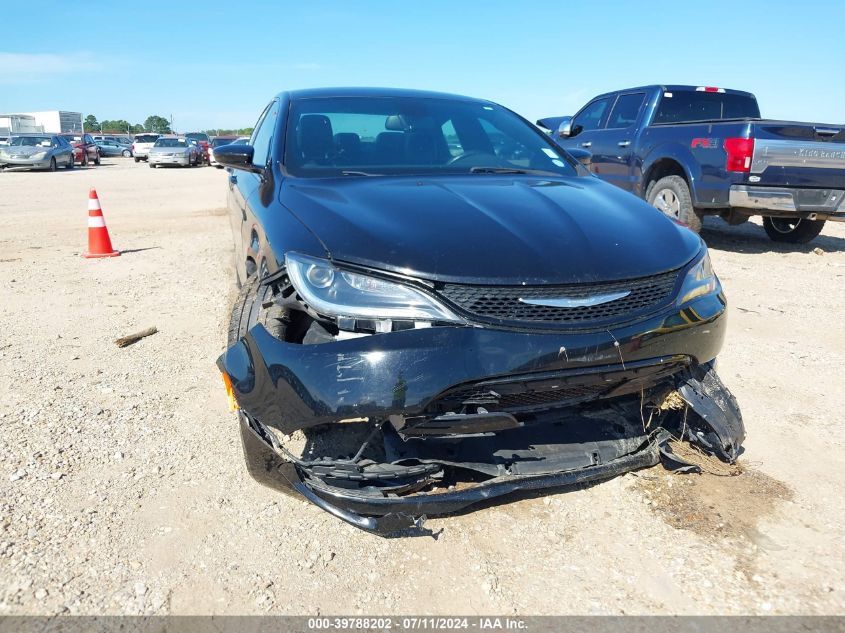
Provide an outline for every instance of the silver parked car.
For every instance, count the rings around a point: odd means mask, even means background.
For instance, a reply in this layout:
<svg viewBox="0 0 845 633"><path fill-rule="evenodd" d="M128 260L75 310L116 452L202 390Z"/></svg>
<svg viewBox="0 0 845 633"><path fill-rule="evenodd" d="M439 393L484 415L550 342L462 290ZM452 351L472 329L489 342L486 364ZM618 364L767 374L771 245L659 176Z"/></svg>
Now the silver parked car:
<svg viewBox="0 0 845 633"><path fill-rule="evenodd" d="M60 135L40 134L22 134L12 135L7 146L0 147L0 165L9 168L34 169L44 169L55 171L59 165L70 169L74 167L73 148L67 140Z"/></svg>
<svg viewBox="0 0 845 633"><path fill-rule="evenodd" d="M202 160L199 147L189 140L179 137L162 137L156 140L148 155L148 163L151 168L163 165L178 165L186 167L198 165Z"/></svg>

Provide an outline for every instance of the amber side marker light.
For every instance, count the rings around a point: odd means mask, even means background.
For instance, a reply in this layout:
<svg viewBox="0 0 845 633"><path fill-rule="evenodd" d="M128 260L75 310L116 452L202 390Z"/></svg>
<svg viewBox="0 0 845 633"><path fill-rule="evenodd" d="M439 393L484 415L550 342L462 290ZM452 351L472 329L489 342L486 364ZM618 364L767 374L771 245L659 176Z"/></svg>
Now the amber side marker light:
<svg viewBox="0 0 845 633"><path fill-rule="evenodd" d="M239 406L236 400L231 380L227 373L221 373L222 378L227 392L228 404L229 410L233 412L239 410Z"/></svg>

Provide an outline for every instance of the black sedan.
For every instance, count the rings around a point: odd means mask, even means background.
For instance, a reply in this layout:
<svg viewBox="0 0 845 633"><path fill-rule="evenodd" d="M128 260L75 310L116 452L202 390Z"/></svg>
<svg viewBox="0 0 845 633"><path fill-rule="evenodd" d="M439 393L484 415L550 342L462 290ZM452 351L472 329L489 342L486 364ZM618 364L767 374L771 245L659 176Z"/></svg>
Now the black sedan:
<svg viewBox="0 0 845 633"><path fill-rule="evenodd" d="M726 333L726 301L703 240L646 203L598 179L525 119L492 102L437 93L367 89L322 89L281 93L265 107L250 141L217 147L215 159L230 169L229 196L240 295L233 310L227 350L218 361L232 406L238 413L248 469L258 481L286 492L296 491L347 522L378 533L419 525L425 515L447 513L507 493L601 479L665 460L682 465L672 441L689 440L726 461L735 460L745 433L735 400L716 375L713 365Z"/></svg>

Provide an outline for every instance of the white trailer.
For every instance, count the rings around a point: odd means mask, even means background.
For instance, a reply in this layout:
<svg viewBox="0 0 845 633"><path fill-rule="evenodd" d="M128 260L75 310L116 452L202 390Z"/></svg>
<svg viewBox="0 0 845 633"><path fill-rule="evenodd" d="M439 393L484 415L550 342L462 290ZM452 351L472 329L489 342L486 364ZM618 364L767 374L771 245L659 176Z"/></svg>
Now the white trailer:
<svg viewBox="0 0 845 633"><path fill-rule="evenodd" d="M34 117L37 125L42 126L44 132L50 133L83 132L83 118L82 113L65 111L43 111L24 113Z"/></svg>
<svg viewBox="0 0 845 633"><path fill-rule="evenodd" d="M0 114L0 136L7 136L11 134L22 133L36 133L44 131L43 127L37 123L35 117L30 114L24 114Z"/></svg>

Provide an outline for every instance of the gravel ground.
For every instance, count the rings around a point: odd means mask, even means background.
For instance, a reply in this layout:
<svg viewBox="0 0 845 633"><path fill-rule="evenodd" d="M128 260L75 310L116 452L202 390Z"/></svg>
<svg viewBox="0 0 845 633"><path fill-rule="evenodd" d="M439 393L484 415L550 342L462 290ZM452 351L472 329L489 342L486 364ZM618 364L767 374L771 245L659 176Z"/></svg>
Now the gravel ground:
<svg viewBox="0 0 845 633"><path fill-rule="evenodd" d="M226 173L212 168L158 170L114 159L101 167L65 173L0 173L0 614L277 613L559 614L622 613L704 614L773 613L833 614L845 612L845 501L842 495L845 340L839 320L845 301L845 225L828 225L820 238L805 248L772 245L757 223L730 228L714 220L704 232L732 305L730 333L720 363L720 374L740 400L748 430L743 476L670 476L658 467L569 492L532 497L428 522L436 536L384 539L355 530L305 502L282 496L253 482L245 472L237 432L214 361L223 348L229 306L234 295L231 234L225 210ZM87 190L96 185L119 258L96 261L79 258L86 241ZM122 350L112 340L155 324L160 332Z"/></svg>

